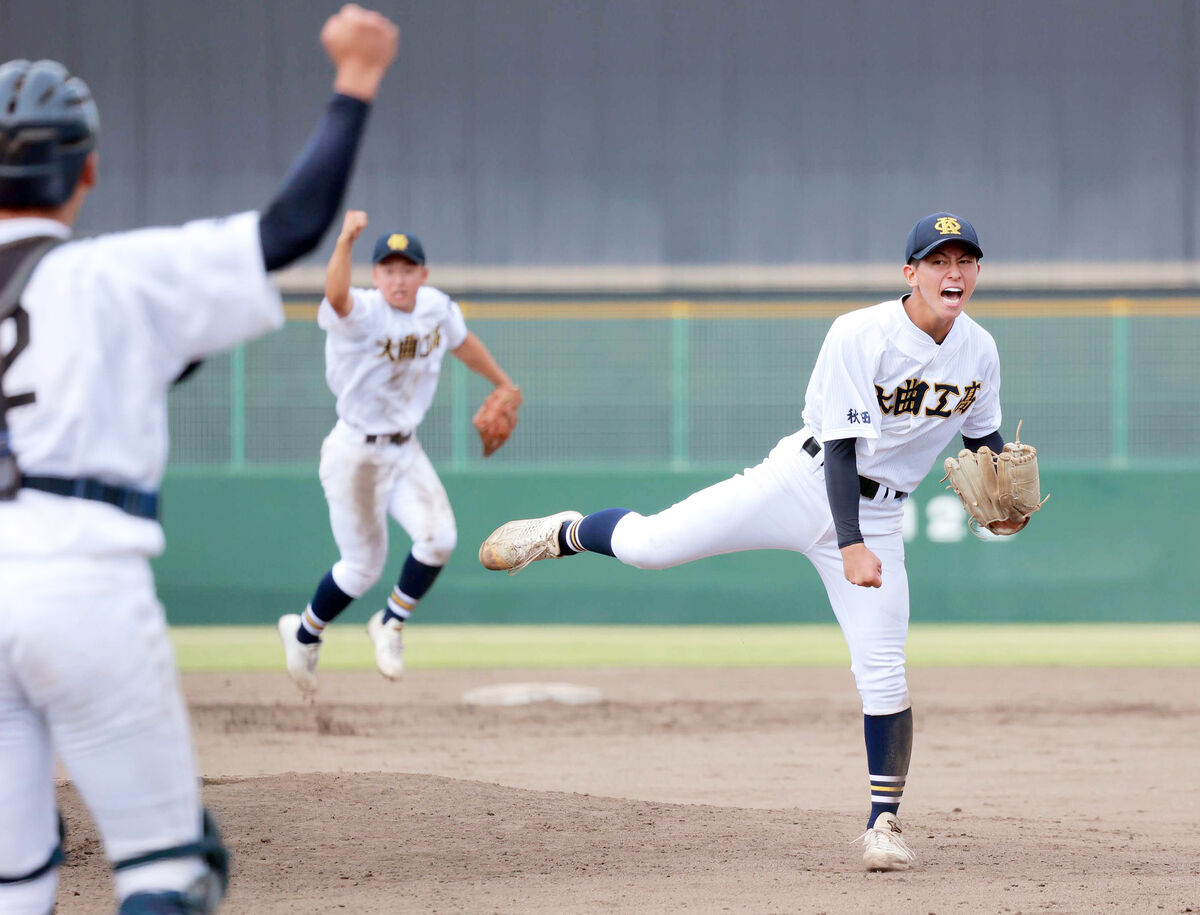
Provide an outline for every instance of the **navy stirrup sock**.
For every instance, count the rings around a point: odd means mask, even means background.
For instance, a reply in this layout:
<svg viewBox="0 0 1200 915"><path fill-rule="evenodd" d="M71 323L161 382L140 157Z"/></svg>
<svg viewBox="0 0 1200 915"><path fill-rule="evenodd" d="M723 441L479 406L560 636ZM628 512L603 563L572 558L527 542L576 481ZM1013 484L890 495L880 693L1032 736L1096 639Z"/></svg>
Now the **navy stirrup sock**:
<svg viewBox="0 0 1200 915"><path fill-rule="evenodd" d="M609 508L590 514L578 521L560 526L558 538L561 555L571 555L584 551L601 553L610 556L614 556L611 545L612 535L616 525L631 510L623 508Z"/></svg>
<svg viewBox="0 0 1200 915"><path fill-rule="evenodd" d="M864 727L871 792L871 810L867 828L873 827L878 816L884 812L897 813L905 783L911 754L913 728L911 708L898 713L882 716L864 715Z"/></svg>
<svg viewBox="0 0 1200 915"><path fill-rule="evenodd" d="M354 599L339 588L333 578L331 569L322 579L318 585L311 601L302 617L302 622L297 634L297 640L305 644L320 642L323 629L344 610Z"/></svg>
<svg viewBox="0 0 1200 915"><path fill-rule="evenodd" d="M414 558L410 552L404 564L397 586L404 593L415 600L419 600L430 588L442 570L443 566L433 566L424 564Z"/></svg>
<svg viewBox="0 0 1200 915"><path fill-rule="evenodd" d="M393 619L406 620L410 617L418 602L430 588L442 570L443 566L431 566L416 560L410 550L397 583L388 599L383 618L384 624Z"/></svg>

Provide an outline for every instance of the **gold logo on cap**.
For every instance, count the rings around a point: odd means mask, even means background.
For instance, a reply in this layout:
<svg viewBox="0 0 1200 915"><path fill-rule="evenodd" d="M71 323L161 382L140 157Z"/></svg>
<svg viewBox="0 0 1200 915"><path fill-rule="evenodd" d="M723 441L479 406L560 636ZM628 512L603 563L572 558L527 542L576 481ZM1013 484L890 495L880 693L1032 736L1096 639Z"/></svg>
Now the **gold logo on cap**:
<svg viewBox="0 0 1200 915"><path fill-rule="evenodd" d="M941 235L961 235L961 225L958 220L951 217L941 217L935 222L934 227Z"/></svg>
<svg viewBox="0 0 1200 915"><path fill-rule="evenodd" d="M409 240L407 236L403 234L397 233L389 236L387 243L389 249L393 251L405 251L409 245Z"/></svg>

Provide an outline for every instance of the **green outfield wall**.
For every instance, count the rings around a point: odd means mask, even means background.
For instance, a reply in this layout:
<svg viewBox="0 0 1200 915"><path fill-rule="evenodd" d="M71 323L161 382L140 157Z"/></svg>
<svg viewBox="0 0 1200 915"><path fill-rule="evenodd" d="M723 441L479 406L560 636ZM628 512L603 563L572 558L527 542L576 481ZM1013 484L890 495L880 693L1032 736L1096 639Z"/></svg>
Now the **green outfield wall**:
<svg viewBox="0 0 1200 915"><path fill-rule="evenodd" d="M711 623L825 621L831 618L816 574L802 557L784 553L739 554L660 572L637 571L596 556L539 565L513 578L484 571L475 560L478 543L500 522L573 507L586 511L617 505L651 513L762 458L780 437L800 427L805 385L822 340L835 316L882 296L832 298L463 301L466 319L525 392L520 425L506 448L484 462L470 418L490 387L453 358L446 361L436 399L420 428L420 441L446 483L459 520L460 547L418 614L423 622ZM907 539L915 621L1176 621L1197 619L1200 476L1200 299L1194 295L1139 296L1065 295L1050 299L1015 294L972 301L972 314L994 335L1001 355L1005 438L1024 420L1023 436L1038 445L1049 503L1028 530L1015 537L982 542L969 537L960 504L931 477L907 504ZM336 418L323 370L324 335L316 325L312 296L290 301L285 329L214 359L170 395L172 467L163 490L168 551L157 563L161 595L176 623L269 623L283 611L300 609L336 557L315 466L321 443ZM396 528L388 570L378 586L347 613L360 621L381 605L409 545Z"/></svg>
<svg viewBox="0 0 1200 915"><path fill-rule="evenodd" d="M1043 512L1018 536L980 541L968 534L959 502L931 476L909 501L906 534L913 621L1197 621L1200 568L1193 546L1200 541L1200 478L1189 469L1047 469L1042 490L1053 495ZM537 564L516 576L482 570L476 559L478 544L499 522L573 507L583 511L623 505L649 514L742 468L736 466L709 470L547 469L443 470L443 478L458 517L460 548L418 611L421 623L710 623L831 621L832 617L817 575L803 557L785 552L746 553L709 559L672 570L642 572L597 555ZM167 552L155 562L160 594L173 624L270 623L282 612L300 610L336 556L315 466L280 469L172 471L163 489ZM346 612L346 620L361 621L381 605L399 570L410 541L393 523L389 565L381 583Z"/></svg>

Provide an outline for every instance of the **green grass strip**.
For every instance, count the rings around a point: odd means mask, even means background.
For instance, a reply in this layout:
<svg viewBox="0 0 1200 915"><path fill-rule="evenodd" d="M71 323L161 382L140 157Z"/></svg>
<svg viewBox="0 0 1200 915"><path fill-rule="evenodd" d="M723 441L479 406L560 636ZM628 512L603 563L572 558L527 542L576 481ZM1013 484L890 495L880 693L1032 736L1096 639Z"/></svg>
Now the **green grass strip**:
<svg viewBox="0 0 1200 915"><path fill-rule="evenodd" d="M406 660L411 670L508 668L849 666L848 654L839 629L833 624L736 626L639 626L413 625L405 632ZM907 645L911 667L994 667L999 666L1200 667L1200 624L1105 624L914 624ZM219 627L174 627L171 632L182 671L258 671L279 670L283 653L274 626L223 626ZM362 625L348 622L331 626L323 645L321 667L325 670L367 670L373 668L372 648Z"/></svg>

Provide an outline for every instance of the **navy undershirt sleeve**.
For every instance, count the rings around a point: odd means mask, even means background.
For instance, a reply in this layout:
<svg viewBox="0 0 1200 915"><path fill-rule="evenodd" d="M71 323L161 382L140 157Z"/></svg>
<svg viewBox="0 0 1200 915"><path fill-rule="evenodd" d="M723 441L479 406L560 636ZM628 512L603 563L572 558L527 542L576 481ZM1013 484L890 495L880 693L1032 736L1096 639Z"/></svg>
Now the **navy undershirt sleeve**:
<svg viewBox="0 0 1200 915"><path fill-rule="evenodd" d="M295 162L281 189L263 213L259 225L260 241L267 271L278 270L313 250L336 216L348 182L370 106L365 101L335 93L307 145Z"/></svg>
<svg viewBox="0 0 1200 915"><path fill-rule="evenodd" d="M979 448L985 445L997 454L1003 451L1004 441L998 429L988 436L983 438L970 438L965 435L961 436L965 446L969 450L974 452L979 450Z"/></svg>
<svg viewBox="0 0 1200 915"><path fill-rule="evenodd" d="M864 542L859 523L860 486L857 469L856 448L857 438L836 439L824 444L825 460L825 478L827 494L836 529L839 548Z"/></svg>

